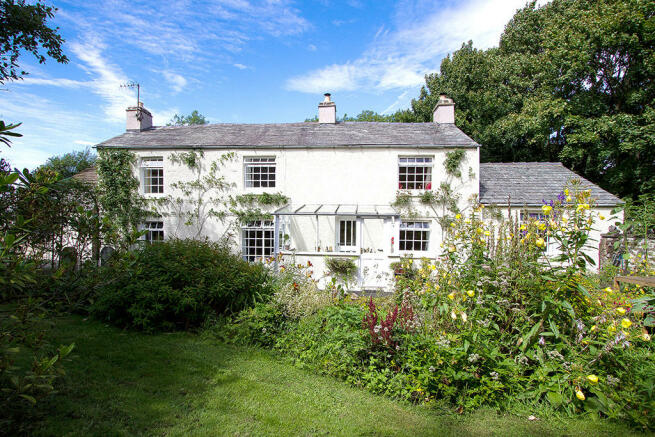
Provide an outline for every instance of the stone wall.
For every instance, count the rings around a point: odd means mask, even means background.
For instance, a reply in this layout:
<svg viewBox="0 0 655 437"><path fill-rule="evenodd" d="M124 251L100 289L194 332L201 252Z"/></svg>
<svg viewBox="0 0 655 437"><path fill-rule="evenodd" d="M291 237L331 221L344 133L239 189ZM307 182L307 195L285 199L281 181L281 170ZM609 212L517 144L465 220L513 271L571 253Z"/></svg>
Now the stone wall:
<svg viewBox="0 0 655 437"><path fill-rule="evenodd" d="M600 267L610 264L617 266L621 266L621 256L625 250L624 237L620 231L614 229L607 233L601 235L599 250L599 257ZM628 253L630 256L628 265L623 267L629 267L635 263L638 256L643 258L647 255L651 266L655 269L655 235L650 235L645 240L643 236L628 235L627 240Z"/></svg>

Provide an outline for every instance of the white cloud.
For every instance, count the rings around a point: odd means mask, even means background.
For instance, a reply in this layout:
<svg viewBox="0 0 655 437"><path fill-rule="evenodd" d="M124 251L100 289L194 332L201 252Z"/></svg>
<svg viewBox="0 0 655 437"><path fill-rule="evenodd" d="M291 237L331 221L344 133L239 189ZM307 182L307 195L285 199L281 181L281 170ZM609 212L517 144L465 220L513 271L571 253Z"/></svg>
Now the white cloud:
<svg viewBox="0 0 655 437"><path fill-rule="evenodd" d="M136 99L132 91L126 88L121 88L122 85L128 82L128 78L119 67L111 63L103 56L104 44L100 42L97 38L88 37L86 43L73 43L69 45L73 53L84 63L80 65L91 77L89 84L92 91L104 100L104 104L103 111L110 121L122 121L125 117L125 108L135 103Z"/></svg>
<svg viewBox="0 0 655 437"><path fill-rule="evenodd" d="M68 88L79 88L89 86L88 82L74 80L63 78L36 78L28 76L22 80L16 81L12 83L19 85L42 85L59 87Z"/></svg>
<svg viewBox="0 0 655 437"><path fill-rule="evenodd" d="M316 45L312 44L310 44L307 46L308 50L312 51L316 51L317 49Z"/></svg>
<svg viewBox="0 0 655 437"><path fill-rule="evenodd" d="M83 140L76 140L72 142L75 144L87 146L92 146L96 144L95 142Z"/></svg>
<svg viewBox="0 0 655 437"><path fill-rule="evenodd" d="M246 65L238 63L236 63L232 65L235 66L233 67L240 69L240 70L244 70L248 68Z"/></svg>
<svg viewBox="0 0 655 437"><path fill-rule="evenodd" d="M381 112L383 114L390 114L397 110L401 108L407 107L412 98L410 91L405 91L398 96L394 102Z"/></svg>
<svg viewBox="0 0 655 437"><path fill-rule="evenodd" d="M166 70L161 72L164 77L171 85L174 91L174 92L178 93L182 91L186 86L188 82L187 79L179 74Z"/></svg>
<svg viewBox="0 0 655 437"><path fill-rule="evenodd" d="M401 2L397 5L396 24L393 30L383 27L379 28L367 50L357 59L341 64L334 64L290 78L286 83L286 89L309 93L319 93L327 91L348 91L353 90L380 91L415 88L424 83L424 74L438 70L440 60L447 54L459 48L463 42L470 40L479 48L486 48L496 45L504 27L517 9L525 5L525 0L468 0L460 5L444 8L435 8L433 4L415 0Z"/></svg>

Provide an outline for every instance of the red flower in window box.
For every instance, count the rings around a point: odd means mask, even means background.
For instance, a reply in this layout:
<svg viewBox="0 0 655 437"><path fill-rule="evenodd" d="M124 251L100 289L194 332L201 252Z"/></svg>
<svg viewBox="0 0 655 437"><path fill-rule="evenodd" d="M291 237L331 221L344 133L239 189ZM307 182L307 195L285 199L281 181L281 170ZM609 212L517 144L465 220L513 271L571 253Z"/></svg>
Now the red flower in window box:
<svg viewBox="0 0 655 437"><path fill-rule="evenodd" d="M427 190L431 190L431 182L429 183L427 183L426 188Z"/></svg>

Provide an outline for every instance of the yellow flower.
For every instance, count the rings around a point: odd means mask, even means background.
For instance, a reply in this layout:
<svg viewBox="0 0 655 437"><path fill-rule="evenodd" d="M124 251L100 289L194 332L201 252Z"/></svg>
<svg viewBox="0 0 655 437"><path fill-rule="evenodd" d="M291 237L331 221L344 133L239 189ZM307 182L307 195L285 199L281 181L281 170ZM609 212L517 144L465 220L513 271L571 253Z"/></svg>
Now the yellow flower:
<svg viewBox="0 0 655 437"><path fill-rule="evenodd" d="M439 285L435 285L434 288L435 291L437 291L441 288L440 287Z"/></svg>
<svg viewBox="0 0 655 437"><path fill-rule="evenodd" d="M456 293L452 292L447 296L450 300L454 300L455 296L455 294Z"/></svg>
<svg viewBox="0 0 655 437"><path fill-rule="evenodd" d="M471 224L471 220L470 219L466 219L465 222L465 224Z"/></svg>
<svg viewBox="0 0 655 437"><path fill-rule="evenodd" d="M547 215L551 214L552 210L552 207L549 205L543 205L542 208L543 213Z"/></svg>
<svg viewBox="0 0 655 437"><path fill-rule="evenodd" d="M569 196L569 192L570 193L568 188L564 190L564 194L567 196Z"/></svg>
<svg viewBox="0 0 655 437"><path fill-rule="evenodd" d="M456 214L455 219L457 220L461 220L462 217L461 214Z"/></svg>
<svg viewBox="0 0 655 437"><path fill-rule="evenodd" d="M476 230L476 233L479 235L483 234L484 230L478 227Z"/></svg>
<svg viewBox="0 0 655 437"><path fill-rule="evenodd" d="M448 248L449 252L452 253L456 252L456 247L454 245L450 245Z"/></svg>
<svg viewBox="0 0 655 437"><path fill-rule="evenodd" d="M613 291L611 287L607 287L603 290L607 293L610 294L612 294Z"/></svg>
<svg viewBox="0 0 655 437"><path fill-rule="evenodd" d="M599 216L600 221L601 220L605 220L605 216L601 214Z"/></svg>
<svg viewBox="0 0 655 437"><path fill-rule="evenodd" d="M643 340L646 341L650 341L651 339L650 335L646 332L643 332L642 337Z"/></svg>
<svg viewBox="0 0 655 437"><path fill-rule="evenodd" d="M463 312L461 315L462 320L465 322L467 321L467 314Z"/></svg>
<svg viewBox="0 0 655 437"><path fill-rule="evenodd" d="M587 380L591 382L593 384L597 384L598 382L598 377L596 375L592 374L591 374L587 376Z"/></svg>
<svg viewBox="0 0 655 437"><path fill-rule="evenodd" d="M593 332L597 329L596 325L593 325L590 329L591 332Z"/></svg>
<svg viewBox="0 0 655 437"><path fill-rule="evenodd" d="M611 324L608 328L608 331L611 333L615 331L616 331L616 327L612 325Z"/></svg>
<svg viewBox="0 0 655 437"><path fill-rule="evenodd" d="M526 226L523 224L522 224L519 229L522 230L526 230Z"/></svg>
<svg viewBox="0 0 655 437"><path fill-rule="evenodd" d="M540 231L542 231L546 229L546 224L542 222L539 222L539 224L537 226Z"/></svg>
<svg viewBox="0 0 655 437"><path fill-rule="evenodd" d="M564 224L566 224L568 221L568 217L564 217L563 215L562 219L561 219Z"/></svg>
<svg viewBox="0 0 655 437"><path fill-rule="evenodd" d="M491 235L490 231L484 231L484 235L486 236L490 236Z"/></svg>
<svg viewBox="0 0 655 437"><path fill-rule="evenodd" d="M474 290L469 290L466 292L469 297L473 297L475 293Z"/></svg>
<svg viewBox="0 0 655 437"><path fill-rule="evenodd" d="M624 315L626 312L625 308L621 307L617 307L619 308L616 308L616 312L620 314L620 315Z"/></svg>
<svg viewBox="0 0 655 437"><path fill-rule="evenodd" d="M538 238L535 243L538 247L543 248L545 247L545 242L543 238Z"/></svg>
<svg viewBox="0 0 655 437"><path fill-rule="evenodd" d="M625 329L629 329L632 324L632 322L627 318L625 318L621 320L621 326Z"/></svg>
<svg viewBox="0 0 655 437"><path fill-rule="evenodd" d="M453 228L457 227L455 226L457 225L453 222L449 225Z"/></svg>
<svg viewBox="0 0 655 437"><path fill-rule="evenodd" d="M576 392L576 396L579 400L584 401L586 398L584 394L581 390L578 389Z"/></svg>
<svg viewBox="0 0 655 437"><path fill-rule="evenodd" d="M579 212L583 210L588 210L590 207L590 205L585 203L586 204L579 204L576 209L576 212Z"/></svg>
<svg viewBox="0 0 655 437"><path fill-rule="evenodd" d="M567 202L571 202L572 200L571 196L567 196L566 199Z"/></svg>
<svg viewBox="0 0 655 437"><path fill-rule="evenodd" d="M412 259L409 259L408 262L410 265L414 262L413 261Z"/></svg>

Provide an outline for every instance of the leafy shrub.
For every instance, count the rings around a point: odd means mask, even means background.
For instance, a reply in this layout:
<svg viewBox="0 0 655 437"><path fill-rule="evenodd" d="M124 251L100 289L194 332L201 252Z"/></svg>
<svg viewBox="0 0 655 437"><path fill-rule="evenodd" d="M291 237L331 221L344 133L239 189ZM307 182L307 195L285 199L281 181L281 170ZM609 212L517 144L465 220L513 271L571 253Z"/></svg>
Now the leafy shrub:
<svg viewBox="0 0 655 437"><path fill-rule="evenodd" d="M268 284L269 272L263 264L250 264L231 252L228 247L217 243L192 240L169 240L169 241L146 245L127 253L103 270L104 282L99 286L90 312L98 318L115 324L147 330L187 329L201 325L210 315L235 312L255 303L270 295L272 291Z"/></svg>
<svg viewBox="0 0 655 437"><path fill-rule="evenodd" d="M222 340L236 344L242 344L269 347L274 346L277 338L283 331L286 325L286 320L279 306L275 304L258 302L254 307L246 308L225 323L219 323L213 326L214 334Z"/></svg>
<svg viewBox="0 0 655 437"><path fill-rule="evenodd" d="M366 355L367 346L364 333L361 329L362 318L364 314L362 307L346 304L340 304L325 308L313 315L302 319L291 326L288 331L279 337L275 347L289 356L300 367L315 369L322 373L331 375L348 380L352 382L357 381L362 369L362 364Z"/></svg>
<svg viewBox="0 0 655 437"><path fill-rule="evenodd" d="M272 299L281 309L285 317L294 320L312 315L321 309L333 304L333 294L328 290L322 290L318 288L316 280L314 281L311 261L308 261L307 265L295 264L295 259L290 260L281 265L279 274L276 275L273 284L276 291Z"/></svg>
<svg viewBox="0 0 655 437"><path fill-rule="evenodd" d="M352 258L327 257L325 261L326 266L328 270L329 274L347 283L351 280L355 278L357 270L357 266Z"/></svg>

